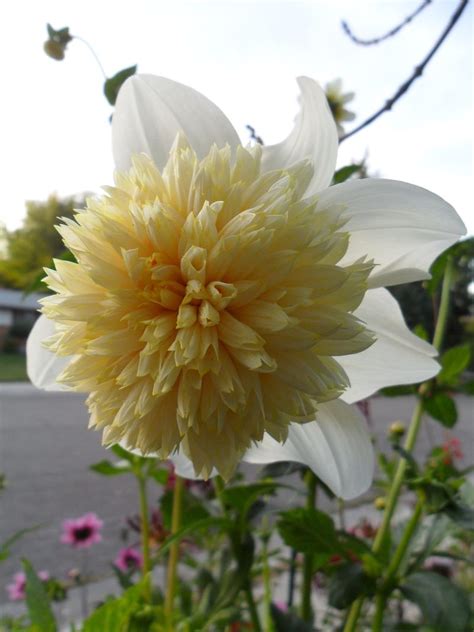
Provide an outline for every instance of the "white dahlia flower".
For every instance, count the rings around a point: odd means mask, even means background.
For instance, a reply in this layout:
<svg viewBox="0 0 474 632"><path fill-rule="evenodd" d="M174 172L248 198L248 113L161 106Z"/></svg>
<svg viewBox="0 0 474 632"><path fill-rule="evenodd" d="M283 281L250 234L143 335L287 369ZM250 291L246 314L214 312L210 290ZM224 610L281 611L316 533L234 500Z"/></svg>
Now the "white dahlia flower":
<svg viewBox="0 0 474 632"><path fill-rule="evenodd" d="M301 109L288 138L275 146L244 148L227 117L201 93L168 79L145 75L130 77L119 92L112 128L116 167L115 186L105 188L105 196L89 200L86 209L57 228L78 262L55 261L55 270L47 270L46 282L55 294L43 300L43 312L28 340L28 372L33 384L48 390L71 389L87 393L91 427L103 430L103 442L173 460L182 476L206 478L218 472L228 479L240 460L256 463L290 460L307 464L338 496L349 499L365 491L371 483L374 462L370 438L363 418L352 404L385 386L422 381L437 373L434 348L408 331L397 303L383 286L429 278L427 271L434 258L463 234L464 226L452 207L431 192L402 182L366 179L329 187L336 163L337 132L324 92L314 80L300 77Z"/></svg>

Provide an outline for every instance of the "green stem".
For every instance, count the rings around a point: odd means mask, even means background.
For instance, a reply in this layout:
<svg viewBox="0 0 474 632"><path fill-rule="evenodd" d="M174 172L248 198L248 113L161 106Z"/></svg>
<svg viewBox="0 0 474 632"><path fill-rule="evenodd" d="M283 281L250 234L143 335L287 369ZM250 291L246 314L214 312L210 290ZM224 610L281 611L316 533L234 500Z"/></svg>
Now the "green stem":
<svg viewBox="0 0 474 632"><path fill-rule="evenodd" d="M312 622L313 618L313 614L311 602L313 567L313 559L314 557L312 553L306 553L304 557L303 568L303 584L302 595L301 614L303 621ZM305 475L305 481L307 489L306 509L313 509L316 501L317 479L312 471L308 470Z"/></svg>
<svg viewBox="0 0 474 632"><path fill-rule="evenodd" d="M258 613L254 599L251 587L250 581L247 581L244 587L244 591L246 598L249 610L250 615L255 632L262 632L262 628L260 622Z"/></svg>
<svg viewBox="0 0 474 632"><path fill-rule="evenodd" d="M177 582L177 567L179 556L179 542L174 542L171 546L168 560L167 575L167 581L165 599L165 615L169 625L172 626L172 620L174 600ZM171 535L177 533L181 526L182 506L182 502L184 485L184 481L181 477L177 475L173 492L172 520L171 529ZM171 632L172 627L169 627Z"/></svg>
<svg viewBox="0 0 474 632"><path fill-rule="evenodd" d="M410 519L406 525L404 531L384 577L380 591L376 596L374 617L372 624L372 632L381 632L383 629L383 618L388 595L390 594L392 587L392 582L396 575L400 565L404 558L412 537L414 533L423 512L424 502L424 497L419 496L415 509Z"/></svg>
<svg viewBox="0 0 474 632"><path fill-rule="evenodd" d="M251 582L249 578L247 578L244 583L242 588L244 592L253 626L253 629L257 632L262 632L262 628L253 595ZM214 478L215 491L221 505L224 516L228 518L228 513L224 502L221 495L225 487L224 481L219 475ZM229 533L233 553L238 563L238 552L236 543Z"/></svg>
<svg viewBox="0 0 474 632"><path fill-rule="evenodd" d="M98 56L91 45L85 39L81 37L76 35L72 35L72 38L81 42L87 47L93 56L100 69L101 72L105 80L107 80L107 76Z"/></svg>
<svg viewBox="0 0 474 632"><path fill-rule="evenodd" d="M425 500L424 497L419 497L413 513L405 528L399 543L387 570L384 580L384 584L389 587L391 582L396 575L400 565L405 555L411 540L422 514Z"/></svg>
<svg viewBox="0 0 474 632"><path fill-rule="evenodd" d="M444 275L439 309L437 322L433 340L433 345L439 352L441 348L449 314L450 296L450 292L454 279L454 266L452 258L448 258Z"/></svg>
<svg viewBox="0 0 474 632"><path fill-rule="evenodd" d="M149 539L150 541L149 528L149 518L147 494L146 478L141 471L135 475L138 483L141 525L141 540L143 561L142 568L142 572L144 580L144 595L147 602L151 602L151 592L150 573L151 569L150 552Z"/></svg>
<svg viewBox="0 0 474 632"><path fill-rule="evenodd" d="M383 629L383 623L386 600L386 596L382 593L376 594L375 603L375 611L372 626L372 632L381 632Z"/></svg>
<svg viewBox="0 0 474 632"><path fill-rule="evenodd" d="M274 629L271 611L272 594L271 589L271 572L268 555L268 547L270 532L267 532L262 538L262 552L263 574L263 585L264 591L263 595L264 603L264 611L263 624L266 632L273 632Z"/></svg>
<svg viewBox="0 0 474 632"><path fill-rule="evenodd" d="M373 544L372 550L376 555L380 551L390 529L390 523L397 505L398 499L403 482L407 466L407 460L402 457L398 462L397 468L392 482L384 515ZM441 347L448 317L449 309L449 298L454 275L454 269L452 260L448 259L444 276L441 295L440 307L433 340L433 344L438 351ZM424 406L421 397L415 408L405 442L404 448L409 454L413 450L421 423ZM343 632L354 632L363 604L363 599L359 598L352 605ZM424 395L429 388L429 381L422 384L419 389L420 396Z"/></svg>

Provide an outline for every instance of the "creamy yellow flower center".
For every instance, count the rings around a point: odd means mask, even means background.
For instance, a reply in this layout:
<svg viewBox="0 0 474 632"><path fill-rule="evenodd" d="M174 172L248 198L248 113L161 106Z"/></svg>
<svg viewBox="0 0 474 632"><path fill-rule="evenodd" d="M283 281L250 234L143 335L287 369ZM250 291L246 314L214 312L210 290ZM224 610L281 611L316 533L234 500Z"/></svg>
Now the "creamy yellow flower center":
<svg viewBox="0 0 474 632"><path fill-rule="evenodd" d="M103 429L104 444L122 442L126 447L166 458L179 447L192 459L197 473L207 477L215 466L225 478L231 475L244 451L267 432L280 441L286 440L289 423L317 419L317 404L338 397L348 385L347 376L333 357L358 352L372 343L372 336L352 313L363 298L372 263L363 260L342 264L350 235L343 231L342 209L319 212L317 197L303 198L314 169L308 160L289 168L261 173L261 148L213 149L200 161L182 136L178 136L166 165L161 172L147 155L136 156L129 174L117 174L115 187L106 189L107 195L88 201L87 209L57 228L78 262L55 261L56 269L47 271L47 283L57 293L44 301L43 312L56 322L56 333L47 344L58 354L76 356L59 379L75 389L89 393L90 426Z"/></svg>

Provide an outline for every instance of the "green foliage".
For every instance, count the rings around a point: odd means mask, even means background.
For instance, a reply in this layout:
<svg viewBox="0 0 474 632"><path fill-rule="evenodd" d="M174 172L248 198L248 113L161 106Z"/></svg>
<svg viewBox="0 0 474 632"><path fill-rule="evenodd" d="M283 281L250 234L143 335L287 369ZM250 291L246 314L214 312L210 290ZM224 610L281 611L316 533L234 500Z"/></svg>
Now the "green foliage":
<svg viewBox="0 0 474 632"><path fill-rule="evenodd" d="M277 524L280 534L287 545L298 551L305 553L315 553L313 552L332 554L341 552L341 547L338 542L337 535L332 519L326 514L321 511L314 509L307 509L299 508L282 513Z"/></svg>
<svg viewBox="0 0 474 632"><path fill-rule="evenodd" d="M271 606L271 614L275 629L275 632L313 632L313 625L300 619L297 615L291 612L284 612L272 603Z"/></svg>
<svg viewBox="0 0 474 632"><path fill-rule="evenodd" d="M440 422L444 426L450 428L456 424L458 417L457 407L452 397L442 392L437 392L432 396L425 399L424 404L424 408L432 418Z"/></svg>
<svg viewBox="0 0 474 632"><path fill-rule="evenodd" d="M82 628L82 632L148 632L153 619L157 619L164 623L164 618L160 614L160 609L146 606L143 599L144 587L142 582L124 591L120 598L108 600L89 617Z"/></svg>
<svg viewBox="0 0 474 632"><path fill-rule="evenodd" d="M365 166L364 162L359 164L353 164L343 167L336 171L334 175L332 184L339 184L344 182L349 179L356 174L363 175L365 171Z"/></svg>
<svg viewBox="0 0 474 632"><path fill-rule="evenodd" d="M426 623L432 626L436 632L467 632L471 614L469 602L464 592L457 586L444 577L436 573L427 571L421 571L410 576L399 586L402 594L409 600L418 605L424 617Z"/></svg>
<svg viewBox="0 0 474 632"><path fill-rule="evenodd" d="M114 106L120 89L123 84L127 79L135 74L137 69L137 65L135 65L124 69L120 71L110 78L107 78L104 84L104 88L103 88L105 96L110 105Z"/></svg>
<svg viewBox="0 0 474 632"><path fill-rule="evenodd" d="M329 588L328 600L330 605L338 609L342 609L346 608L356 599L362 595L368 596L374 593L375 589L375 580L366 573L361 565L357 563L348 563L339 567L331 577Z"/></svg>
<svg viewBox="0 0 474 632"><path fill-rule="evenodd" d="M27 581L26 582L26 603L31 623L30 632L56 632L57 628L56 622L44 584L39 578L28 560L23 560L22 562Z"/></svg>
<svg viewBox="0 0 474 632"><path fill-rule="evenodd" d="M46 291L46 286L41 283L39 288L37 282L38 276L44 277L43 267L52 267L52 258L61 258L65 251L61 238L55 227L59 222L59 218L63 217L72 218L74 214L74 209L82 207L84 202L80 199L70 198L62 200L53 195L45 202L26 202L27 212L22 227L14 231L6 233L6 244L7 250L6 257L0 260L0 286L9 287L30 291L34 289Z"/></svg>
<svg viewBox="0 0 474 632"><path fill-rule="evenodd" d="M445 385L457 385L461 374L468 368L470 360L470 349L468 345L464 344L447 350L441 357L441 370L437 376L437 383Z"/></svg>
<svg viewBox="0 0 474 632"><path fill-rule="evenodd" d="M8 558L11 554L10 549L11 546L25 535L38 529L39 525L34 526L22 529L16 532L11 536L7 540L0 544L0 562Z"/></svg>

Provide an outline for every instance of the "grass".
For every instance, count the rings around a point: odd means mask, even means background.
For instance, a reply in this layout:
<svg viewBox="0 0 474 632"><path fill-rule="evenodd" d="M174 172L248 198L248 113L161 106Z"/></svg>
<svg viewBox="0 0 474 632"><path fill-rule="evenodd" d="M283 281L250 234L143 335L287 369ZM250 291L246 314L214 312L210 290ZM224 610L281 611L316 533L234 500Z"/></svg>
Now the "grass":
<svg viewBox="0 0 474 632"><path fill-rule="evenodd" d="M17 353L6 353L0 352L0 382L5 381L27 381L28 379L26 371L26 359L25 355Z"/></svg>

